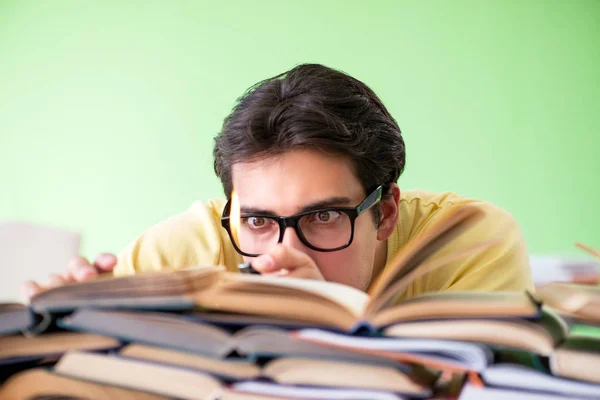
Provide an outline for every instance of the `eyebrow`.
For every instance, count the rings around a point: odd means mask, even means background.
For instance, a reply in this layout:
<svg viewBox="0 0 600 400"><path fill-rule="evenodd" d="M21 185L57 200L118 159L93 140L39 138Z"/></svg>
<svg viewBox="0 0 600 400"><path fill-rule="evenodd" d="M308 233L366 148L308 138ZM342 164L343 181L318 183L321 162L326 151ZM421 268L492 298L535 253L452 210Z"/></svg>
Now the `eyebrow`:
<svg viewBox="0 0 600 400"><path fill-rule="evenodd" d="M349 205L353 201L347 197L332 197L327 199L326 199L304 205L298 212L299 213L314 211L337 206L345 206ZM241 206L240 212L243 214L251 214L262 215L277 216L277 214L271 210L266 209L262 208Z"/></svg>

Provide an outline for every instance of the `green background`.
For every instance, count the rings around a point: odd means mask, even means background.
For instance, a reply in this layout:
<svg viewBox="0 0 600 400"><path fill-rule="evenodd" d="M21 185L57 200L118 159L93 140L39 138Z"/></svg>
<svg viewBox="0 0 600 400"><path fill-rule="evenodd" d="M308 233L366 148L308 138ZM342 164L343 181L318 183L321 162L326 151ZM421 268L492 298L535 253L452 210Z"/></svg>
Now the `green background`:
<svg viewBox="0 0 600 400"><path fill-rule="evenodd" d="M186 209L192 201L222 196L221 186L212 169L212 139L237 98L252 84L303 62L319 62L345 71L366 82L377 92L398 121L407 142L407 170L399 182L402 189L449 190L491 201L509 210L520 221L532 253L572 252L575 239L600 246L598 207L600 203L600 1L592 1L246 1L42 1L0 0L0 220L30 220L76 230L84 234L83 253L90 256L100 251L117 251L151 224Z"/></svg>

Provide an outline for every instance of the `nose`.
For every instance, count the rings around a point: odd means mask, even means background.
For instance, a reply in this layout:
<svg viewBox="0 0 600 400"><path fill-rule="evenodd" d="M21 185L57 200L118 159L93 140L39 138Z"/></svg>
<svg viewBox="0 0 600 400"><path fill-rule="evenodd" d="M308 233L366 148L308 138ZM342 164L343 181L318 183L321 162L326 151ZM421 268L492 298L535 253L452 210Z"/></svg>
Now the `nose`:
<svg viewBox="0 0 600 400"><path fill-rule="evenodd" d="M287 227L284 231L282 242L284 246L301 250L305 248L305 246L302 242L298 236L297 232L291 227Z"/></svg>

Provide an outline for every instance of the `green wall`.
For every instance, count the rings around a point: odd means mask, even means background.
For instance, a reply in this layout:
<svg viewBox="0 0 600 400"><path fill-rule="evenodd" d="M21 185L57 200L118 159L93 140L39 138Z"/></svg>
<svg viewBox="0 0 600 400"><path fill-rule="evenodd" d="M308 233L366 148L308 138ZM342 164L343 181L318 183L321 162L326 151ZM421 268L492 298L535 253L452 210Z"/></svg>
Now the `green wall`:
<svg viewBox="0 0 600 400"><path fill-rule="evenodd" d="M222 196L220 184L212 172L212 139L237 98L249 85L303 62L318 62L343 70L365 81L379 94L398 121L406 137L408 156L406 173L399 181L401 187L452 191L493 201L509 210L520 221L532 252L570 252L576 239L600 246L600 160L600 1L532 1L226 1L46 1L0 0L0 219L24 219L79 230L84 234L83 252L117 251L150 224L184 210L194 200Z"/></svg>

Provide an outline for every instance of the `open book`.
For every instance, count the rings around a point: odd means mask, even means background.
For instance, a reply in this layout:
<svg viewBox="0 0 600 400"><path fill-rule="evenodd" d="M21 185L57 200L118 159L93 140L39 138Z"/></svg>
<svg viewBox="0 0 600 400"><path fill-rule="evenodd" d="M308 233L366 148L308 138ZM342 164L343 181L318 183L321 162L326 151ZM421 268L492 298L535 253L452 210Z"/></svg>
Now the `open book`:
<svg viewBox="0 0 600 400"><path fill-rule="evenodd" d="M593 284L566 282L552 282L538 289L537 294L540 299L549 307L553 309L566 318L577 322L588 323L594 325L600 325L600 286ZM600 259L600 251L587 245L580 243L576 243L576 246L595 258Z"/></svg>
<svg viewBox="0 0 600 400"><path fill-rule="evenodd" d="M600 325L600 286L569 283L551 283L538 290L538 295L546 305L552 308L562 315L578 321Z"/></svg>
<svg viewBox="0 0 600 400"><path fill-rule="evenodd" d="M164 354L165 350L136 345L135 347L127 347L118 355L106 355L80 352L67 353L54 367L55 372L67 377L136 390L142 390L165 396L188 399L223 399L228 398L226 386L223 381L203 372L207 368L198 369L191 365L189 357L180 365L182 354ZM284 357L273 360L261 368L243 373L248 379L240 382L250 382L258 378L263 382L267 381L280 385L321 387L334 390L341 388L360 390L373 390L385 392L405 394L414 397L429 397L432 391L428 385L418 383L399 370L384 366L309 358L294 358ZM195 363L201 363L205 368L207 362L214 366L215 360L196 358Z"/></svg>
<svg viewBox="0 0 600 400"><path fill-rule="evenodd" d="M494 355L487 346L477 343L473 343L424 338L405 338L367 337L348 335L320 329L303 329L293 333L292 336L297 339L311 344L325 346L352 354L371 355L401 362L427 366L438 370L461 373L468 372L481 372L494 362Z"/></svg>
<svg viewBox="0 0 600 400"><path fill-rule="evenodd" d="M536 396L540 399L547 399L547 396L558 395L569 399L578 398L589 398L596 399L600 390L599 385L553 376L547 373L516 364L496 364L488 368L482 372L481 376L486 386L494 388L512 390L521 390ZM505 393L505 398L512 398L509 393ZM483 391L481 396L476 398L486 398Z"/></svg>
<svg viewBox="0 0 600 400"><path fill-rule="evenodd" d="M543 310L541 318L535 320L519 319L495 319L491 318L473 319L464 319L421 321L396 324L384 329L383 334L387 337L404 337L438 339L483 343L491 346L517 349L534 353L548 357L560 343L564 341L568 334L568 326L560 317L548 310Z"/></svg>
<svg viewBox="0 0 600 400"><path fill-rule="evenodd" d="M465 206L456 208L407 244L388 264L368 294L348 286L330 282L228 273L221 267L196 267L175 271L114 278L64 286L36 295L31 302L33 309L40 312L68 312L80 307L93 307L168 310L187 310L200 308L224 312L280 318L353 332L363 327L378 328L402 321L464 317L532 317L539 313L539 305L525 293L516 294L462 293L453 292L432 294L398 303L398 297L403 294L412 282L422 276L448 264L495 245L500 239L488 240L467 248L455 249L442 255L432 256L479 220L484 214L478 207Z"/></svg>
<svg viewBox="0 0 600 400"><path fill-rule="evenodd" d="M69 350L83 350L106 351L118 348L122 345L119 341L113 338L94 334L70 332L55 332L29 338L19 335L12 335L0 337L0 368L6 365L22 362L24 360L53 359L57 359L64 353Z"/></svg>
<svg viewBox="0 0 600 400"><path fill-rule="evenodd" d="M598 372L600 369L600 339L572 334L564 342L559 345L550 357L550 368L553 374L568 378L600 384L600 379ZM598 388L600 394L600 385Z"/></svg>
<svg viewBox="0 0 600 400"><path fill-rule="evenodd" d="M137 391L75 379L60 375L44 368L34 368L17 374L11 377L4 385L0 386L0 398L16 400L40 400L61 399L65 400L74 399L109 399L132 400L167 400L167 397L150 394L141 391Z"/></svg>
<svg viewBox="0 0 600 400"><path fill-rule="evenodd" d="M311 344L292 338L287 330L263 324L249 326L232 333L226 329L196 320L193 315L183 315L168 313L114 310L81 309L71 315L59 320L58 325L69 330L88 332L118 338L126 342L141 343L218 359L239 360L243 359L248 360L268 359L277 356L323 357L331 360L335 359L393 365L399 364L383 358L355 353L351 353L323 346Z"/></svg>
<svg viewBox="0 0 600 400"><path fill-rule="evenodd" d="M443 370L457 372L486 372L492 364L507 361L502 359L508 356L509 362L519 361L532 367L546 369L539 364L540 359L549 359L549 369L555 376L600 384L597 372L600 368L600 337L569 332L566 323L557 315L548 309L543 309L541 318L537 320L517 319L467 319L422 321L396 324L385 328L382 333L385 337L371 338L348 335L320 329L304 329L294 332L292 336L297 339L309 343L362 354L383 357L406 363L415 363Z"/></svg>
<svg viewBox="0 0 600 400"><path fill-rule="evenodd" d="M333 359L323 355L311 357L293 356L284 356L272 359L261 366L246 360L222 360L150 346L132 344L123 348L119 354L123 357L191 369L208 373L226 382L256 380L269 381L286 385L338 386L368 389L376 389L415 395L430 395L428 388L438 379L438 374L421 368L413 368L400 364L383 364L360 361ZM357 381L351 376L361 376Z"/></svg>

